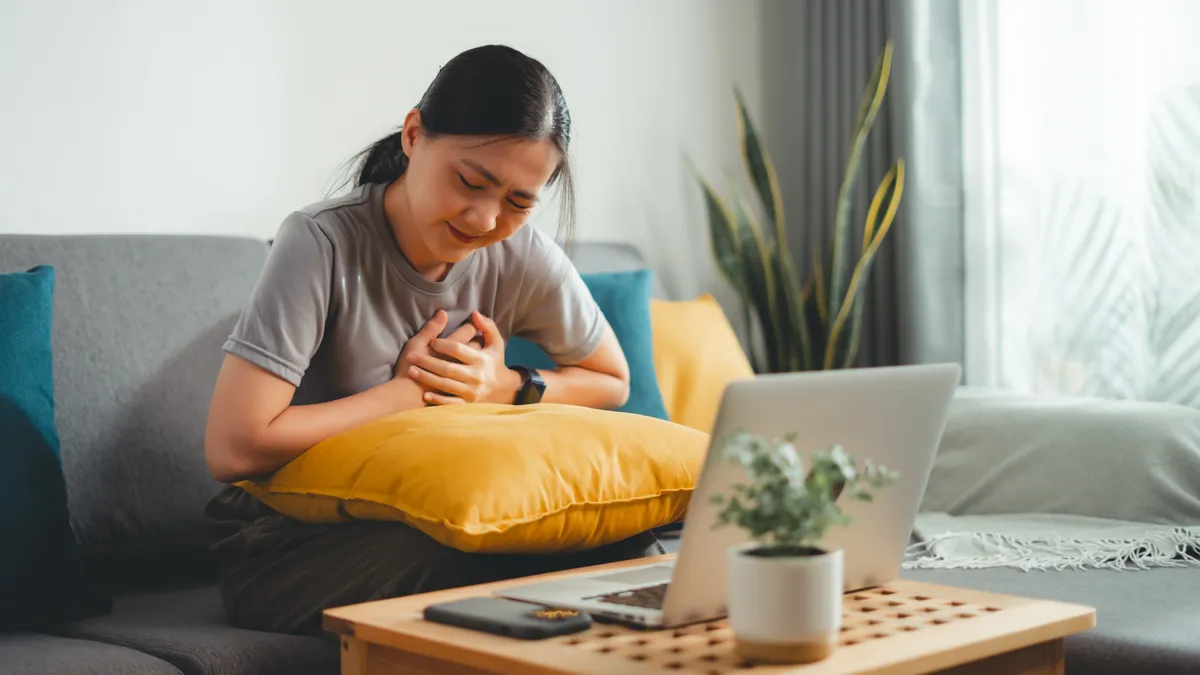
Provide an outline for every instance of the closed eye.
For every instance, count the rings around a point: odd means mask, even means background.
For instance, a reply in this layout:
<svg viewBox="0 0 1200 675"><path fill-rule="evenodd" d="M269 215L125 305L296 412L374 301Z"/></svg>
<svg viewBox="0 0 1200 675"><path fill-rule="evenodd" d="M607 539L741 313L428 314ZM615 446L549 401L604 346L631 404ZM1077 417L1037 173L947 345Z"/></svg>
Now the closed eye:
<svg viewBox="0 0 1200 675"><path fill-rule="evenodd" d="M472 190L482 190L485 188L482 186L475 185L467 181L467 179L459 172L458 176L463 185L467 187Z"/></svg>
<svg viewBox="0 0 1200 675"><path fill-rule="evenodd" d="M484 190L486 187L473 184L468 181L463 174L456 172L462 184L472 191ZM508 203L516 209L520 211L525 211L530 210L533 206L521 204L511 199L507 199Z"/></svg>

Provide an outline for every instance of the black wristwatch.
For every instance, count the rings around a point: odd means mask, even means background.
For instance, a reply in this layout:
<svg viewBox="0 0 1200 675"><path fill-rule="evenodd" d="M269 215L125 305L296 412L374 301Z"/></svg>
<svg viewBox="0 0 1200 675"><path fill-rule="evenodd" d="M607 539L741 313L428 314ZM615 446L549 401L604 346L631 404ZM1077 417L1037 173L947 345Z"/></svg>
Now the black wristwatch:
<svg viewBox="0 0 1200 675"><path fill-rule="evenodd" d="M537 371L523 366L513 366L510 368L522 375L522 384L517 393L514 401L514 405L526 405L540 403L546 387L545 381Z"/></svg>

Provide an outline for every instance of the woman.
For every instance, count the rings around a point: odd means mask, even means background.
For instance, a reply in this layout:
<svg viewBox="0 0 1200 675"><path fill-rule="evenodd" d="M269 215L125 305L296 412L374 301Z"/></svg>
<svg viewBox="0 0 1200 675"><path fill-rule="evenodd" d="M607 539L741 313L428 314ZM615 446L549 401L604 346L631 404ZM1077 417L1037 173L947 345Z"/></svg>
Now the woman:
<svg viewBox="0 0 1200 675"><path fill-rule="evenodd" d="M573 265L555 242L526 223L546 187L563 186L568 228L573 204L568 160L569 116L559 85L542 64L510 48L491 46L465 51L444 66L399 131L375 143L361 155L355 189L343 196L306 207L284 219L256 288L224 347L226 354L213 395L204 449L211 474L226 483L271 473L322 440L375 419L421 406L485 401L507 403L545 401L612 409L628 397L629 371L618 342ZM404 524L376 522L312 526L281 516L238 488L229 486L206 508L227 611L234 625L260 630L319 635L323 608L658 553L661 548L651 533L586 553L554 556L468 554L445 547ZM504 364L505 338L519 334L538 343L560 366L547 372L513 371Z"/></svg>

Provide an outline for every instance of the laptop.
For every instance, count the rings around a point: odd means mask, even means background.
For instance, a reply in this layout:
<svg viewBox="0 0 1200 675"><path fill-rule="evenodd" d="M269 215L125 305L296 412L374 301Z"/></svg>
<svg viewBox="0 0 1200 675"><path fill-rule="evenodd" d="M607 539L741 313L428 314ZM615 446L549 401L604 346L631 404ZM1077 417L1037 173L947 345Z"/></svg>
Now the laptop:
<svg viewBox="0 0 1200 675"><path fill-rule="evenodd" d="M723 618L727 615L726 550L750 539L734 525L714 527L719 507L711 503L710 495L726 493L732 484L746 480L744 469L720 457L725 439L740 431L771 438L794 433L796 447L804 456L838 443L858 461L868 458L900 473L896 482L875 491L871 503L842 499L839 503L853 521L849 526L832 528L821 545L843 549L845 591L881 586L897 577L961 374L957 363L760 375L731 383L723 393L707 456L689 505L677 555L673 561L563 579L519 585L496 592L499 597L589 612L596 618L649 628L668 628Z"/></svg>

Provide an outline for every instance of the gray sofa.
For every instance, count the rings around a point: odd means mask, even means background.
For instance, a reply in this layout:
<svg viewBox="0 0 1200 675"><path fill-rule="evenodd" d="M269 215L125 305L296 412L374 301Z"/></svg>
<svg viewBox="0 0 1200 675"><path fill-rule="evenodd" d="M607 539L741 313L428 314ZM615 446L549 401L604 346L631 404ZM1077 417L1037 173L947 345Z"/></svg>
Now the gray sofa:
<svg viewBox="0 0 1200 675"><path fill-rule="evenodd" d="M132 235L74 236L0 235L0 273L25 270L38 263L56 266L53 339L56 412L73 527L93 576L114 594L113 612L55 628L52 634L0 633L0 675L168 674L201 675L335 674L340 669L336 642L236 629L227 623L207 548L202 513L206 500L221 487L207 473L202 452L205 417L225 341L268 253L268 242L235 237ZM622 245L588 244L575 249L577 263L582 270L627 270L643 264L635 252Z"/></svg>
<svg viewBox="0 0 1200 675"><path fill-rule="evenodd" d="M264 634L229 627L207 553L202 511L206 500L221 487L207 474L202 449L207 407L222 354L220 348L266 257L267 243L248 239L188 236L0 236L0 271L13 272L44 263L56 266L53 336L56 413L73 527L93 576L114 595L111 613L54 628L52 634L0 634L0 673L227 675L261 673L338 673L337 645L312 638Z"/></svg>
<svg viewBox="0 0 1200 675"><path fill-rule="evenodd" d="M0 272L20 271L38 263L57 266L54 330L56 406L73 526L93 575L114 593L112 612L55 628L49 633L0 634L0 673L229 675L337 673L340 658L335 643L312 638L260 633L228 626L207 552L201 509L219 486L206 473L202 452L204 422L223 342L266 257L267 243L248 239L192 236L0 236ZM1142 573L1027 573L1001 571L905 572L905 576L1004 592L1088 603L1099 608L1098 628L1068 641L1068 673L1171 673L1200 671L1200 629L1190 597L1200 593L1200 575L1193 570L1158 570ZM620 245L587 244L576 249L576 262L583 271L627 269L643 264L635 251Z"/></svg>

